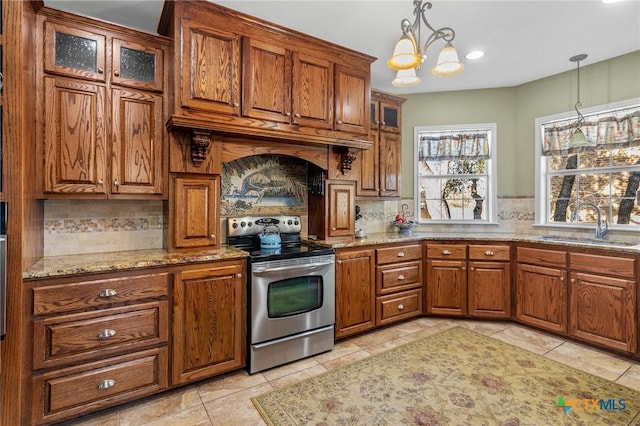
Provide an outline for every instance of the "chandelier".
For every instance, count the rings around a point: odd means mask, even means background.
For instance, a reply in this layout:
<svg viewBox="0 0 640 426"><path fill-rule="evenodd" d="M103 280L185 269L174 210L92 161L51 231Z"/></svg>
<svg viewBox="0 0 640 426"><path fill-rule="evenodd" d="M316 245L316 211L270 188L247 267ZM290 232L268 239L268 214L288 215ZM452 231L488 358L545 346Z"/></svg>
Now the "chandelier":
<svg viewBox="0 0 640 426"><path fill-rule="evenodd" d="M457 52L452 43L455 37L455 31L449 27L434 29L426 19L425 12L432 7L431 2L424 2L420 0L413 0L414 10L413 9L414 19L413 23L406 18L401 21L402 36L396 45L392 56L387 62L388 67L398 72L392 84L397 87L409 87L419 84L421 80L416 74L416 70L427 58L426 51L436 40L443 40L445 44L438 57L436 65L431 72L437 76L450 76L461 72L465 65L459 61ZM422 23L431 31L423 45L421 41Z"/></svg>

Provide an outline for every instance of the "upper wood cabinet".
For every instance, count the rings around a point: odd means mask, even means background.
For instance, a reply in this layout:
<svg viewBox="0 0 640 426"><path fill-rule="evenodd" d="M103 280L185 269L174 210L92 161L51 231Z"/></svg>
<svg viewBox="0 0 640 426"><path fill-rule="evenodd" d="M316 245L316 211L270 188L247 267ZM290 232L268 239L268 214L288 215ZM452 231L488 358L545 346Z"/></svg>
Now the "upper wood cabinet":
<svg viewBox="0 0 640 426"><path fill-rule="evenodd" d="M174 76L175 101L168 125L170 129L195 129L253 138L275 138L285 141L368 148L371 144L369 139L370 66L374 58L253 17L248 16L209 2L190 2L178 0L166 3L159 30L174 37L175 62L173 67L178 71Z"/></svg>
<svg viewBox="0 0 640 426"><path fill-rule="evenodd" d="M357 186L357 197L400 197L402 139L401 130L401 106L405 99L384 93L372 91L369 111L370 121L370 137L374 146L370 149L365 149L360 152L358 159L360 163L360 175Z"/></svg>
<svg viewBox="0 0 640 426"><path fill-rule="evenodd" d="M94 196L113 198L166 198L165 134L164 121L164 62L166 41L123 28L120 33L111 25L100 26L83 24L81 17L76 24L72 16L39 17L42 23L42 69L37 70L42 79L38 120L43 136L38 141L44 154L43 167L36 167L40 176L42 198Z"/></svg>
<svg viewBox="0 0 640 426"><path fill-rule="evenodd" d="M243 115L250 117L289 124L328 129L332 128L333 108L331 102L333 98L333 63L325 59L315 58L306 54L292 51L273 42L267 42L254 39L243 38L243 64L244 68L242 92Z"/></svg>
<svg viewBox="0 0 640 426"><path fill-rule="evenodd" d="M320 194L309 194L309 226L308 230L309 234L315 235L321 239L344 236L353 236L355 232L355 182L351 181L333 180L325 180L325 190Z"/></svg>
<svg viewBox="0 0 640 426"><path fill-rule="evenodd" d="M239 34L221 28L208 22L185 18L181 21L182 25L182 39L176 52L182 52L174 58L176 70L180 70L175 79L176 89L180 87L180 95L181 107L189 110L228 114L240 116L240 83L241 79L240 38Z"/></svg>

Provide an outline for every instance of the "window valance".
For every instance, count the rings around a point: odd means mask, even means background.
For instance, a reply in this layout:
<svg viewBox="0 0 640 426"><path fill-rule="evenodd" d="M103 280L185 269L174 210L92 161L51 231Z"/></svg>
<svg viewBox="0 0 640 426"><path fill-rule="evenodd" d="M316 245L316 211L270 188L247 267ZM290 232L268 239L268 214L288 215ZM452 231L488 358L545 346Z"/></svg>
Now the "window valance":
<svg viewBox="0 0 640 426"><path fill-rule="evenodd" d="M640 146L640 105L617 110L585 115L585 121L581 128L589 144L589 149L613 149L634 146ZM574 125L576 118L569 120L564 120L542 124L543 130L543 155L561 155L573 152L569 146L570 139L575 130Z"/></svg>
<svg viewBox="0 0 640 426"><path fill-rule="evenodd" d="M488 130L480 130L474 129L454 132L423 132L419 133L419 160L433 160L490 159L490 136Z"/></svg>

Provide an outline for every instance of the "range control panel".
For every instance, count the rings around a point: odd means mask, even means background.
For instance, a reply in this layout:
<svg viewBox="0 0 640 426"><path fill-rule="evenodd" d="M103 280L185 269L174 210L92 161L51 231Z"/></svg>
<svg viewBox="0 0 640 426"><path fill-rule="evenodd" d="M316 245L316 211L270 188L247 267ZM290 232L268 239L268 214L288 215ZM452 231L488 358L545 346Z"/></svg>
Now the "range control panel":
<svg viewBox="0 0 640 426"><path fill-rule="evenodd" d="M228 237L234 237L260 235L267 226L269 231L275 231L276 227L279 233L283 234L300 233L302 228L300 217L296 216L280 215L282 216L258 216L228 217L227 222L228 227L227 232Z"/></svg>

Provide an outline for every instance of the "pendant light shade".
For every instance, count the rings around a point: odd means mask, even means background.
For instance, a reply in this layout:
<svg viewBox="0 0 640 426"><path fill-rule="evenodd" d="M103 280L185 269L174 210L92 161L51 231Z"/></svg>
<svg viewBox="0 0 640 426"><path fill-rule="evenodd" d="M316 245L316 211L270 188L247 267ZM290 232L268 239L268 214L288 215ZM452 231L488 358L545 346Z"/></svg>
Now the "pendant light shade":
<svg viewBox="0 0 640 426"><path fill-rule="evenodd" d="M388 67L394 70L405 70L415 68L420 64L420 56L417 52L417 49L415 41L411 34L404 34L397 43L392 56L387 63Z"/></svg>
<svg viewBox="0 0 640 426"><path fill-rule="evenodd" d="M587 149L591 147L591 146L583 132L581 128L577 128L572 135L570 139L569 146L571 151L574 152Z"/></svg>
<svg viewBox="0 0 640 426"><path fill-rule="evenodd" d="M570 139L568 148L570 152L583 152L591 150L592 147L581 128L585 121L585 118L579 109L582 105L580 99L580 62L588 57L586 54L580 54L572 57L569 60L577 63L577 101L574 107L578 117L577 121L574 124L575 130Z"/></svg>
<svg viewBox="0 0 640 426"><path fill-rule="evenodd" d="M432 73L437 76L449 76L457 74L464 69L464 64L460 62L455 47L451 43L447 43L438 56L438 60L436 66L432 69Z"/></svg>
<svg viewBox="0 0 640 426"><path fill-rule="evenodd" d="M396 87L411 87L416 85L420 83L421 79L417 77L415 68L405 70L399 70L397 73L396 78L392 81L392 85Z"/></svg>

